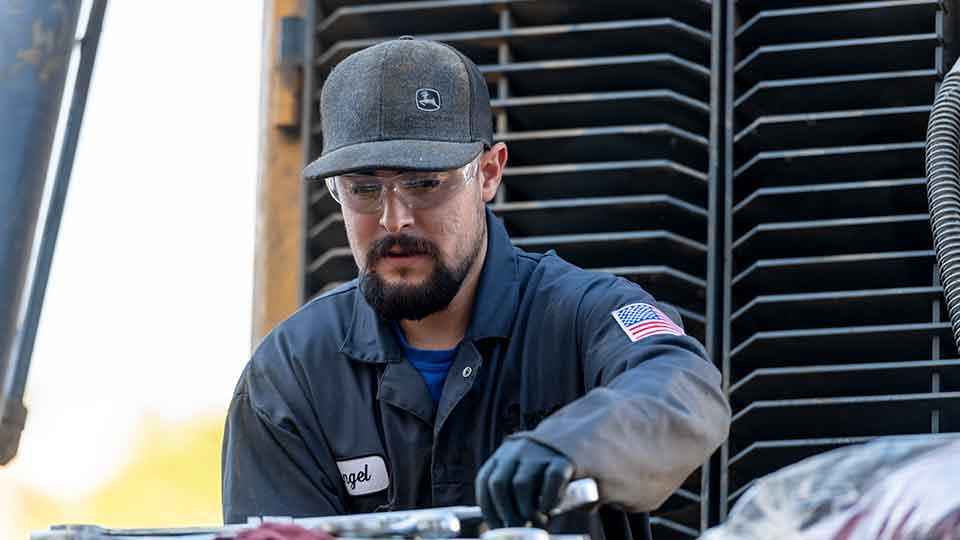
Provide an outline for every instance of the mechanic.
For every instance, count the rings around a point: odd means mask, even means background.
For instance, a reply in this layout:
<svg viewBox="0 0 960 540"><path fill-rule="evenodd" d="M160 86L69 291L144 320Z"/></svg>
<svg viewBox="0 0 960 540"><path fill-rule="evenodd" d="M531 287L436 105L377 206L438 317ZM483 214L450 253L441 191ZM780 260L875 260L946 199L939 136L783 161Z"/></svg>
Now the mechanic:
<svg viewBox="0 0 960 540"><path fill-rule="evenodd" d="M307 180L322 179L340 207L359 277L313 299L277 327L261 343L240 378L227 416L222 459L224 520L232 524L258 515L311 516L479 504L490 527L540 523L573 478L597 479L604 508L599 514L576 513L551 521L549 530L593 533L597 538L648 537L650 526L643 513L658 508L727 437L730 409L722 394L720 375L696 340L684 334L679 316L632 282L612 275L582 270L552 253L530 254L514 247L500 221L486 206L498 191L508 153L504 143L494 143L488 89L479 69L456 49L435 42L406 37L379 44L348 56L329 74L321 94L323 152L303 173Z"/></svg>

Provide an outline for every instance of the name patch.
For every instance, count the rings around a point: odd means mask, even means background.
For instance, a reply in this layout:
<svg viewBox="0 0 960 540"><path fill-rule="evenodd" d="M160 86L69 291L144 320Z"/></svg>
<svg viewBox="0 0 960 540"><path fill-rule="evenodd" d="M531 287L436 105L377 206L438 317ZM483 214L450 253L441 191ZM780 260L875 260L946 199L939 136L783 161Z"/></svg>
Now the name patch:
<svg viewBox="0 0 960 540"><path fill-rule="evenodd" d="M356 496L374 493L387 489L389 485L389 479L384 458L375 455L336 462L349 495Z"/></svg>

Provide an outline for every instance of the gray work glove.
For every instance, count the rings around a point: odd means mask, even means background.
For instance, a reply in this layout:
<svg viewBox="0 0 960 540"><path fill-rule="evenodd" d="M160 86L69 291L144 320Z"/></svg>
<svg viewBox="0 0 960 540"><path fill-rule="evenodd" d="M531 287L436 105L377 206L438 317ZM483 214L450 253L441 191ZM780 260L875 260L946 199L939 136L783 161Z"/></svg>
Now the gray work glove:
<svg viewBox="0 0 960 540"><path fill-rule="evenodd" d="M530 521L541 527L545 525L547 512L558 505L564 492L574 473L574 464L563 455L539 443L523 438L513 438L505 441L484 464L478 472L475 483L477 504L481 507L486 522L491 528L521 526Z"/></svg>

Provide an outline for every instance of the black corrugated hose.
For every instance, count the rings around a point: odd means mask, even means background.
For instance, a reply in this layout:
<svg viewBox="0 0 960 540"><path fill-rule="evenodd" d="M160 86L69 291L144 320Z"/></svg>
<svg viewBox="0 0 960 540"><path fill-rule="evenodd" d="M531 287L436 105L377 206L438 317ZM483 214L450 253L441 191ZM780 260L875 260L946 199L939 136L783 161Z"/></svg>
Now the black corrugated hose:
<svg viewBox="0 0 960 540"><path fill-rule="evenodd" d="M929 209L935 250L940 269L940 274L955 340L960 349L960 61L958 61L943 80L935 99L928 125L926 143L926 167Z"/></svg>

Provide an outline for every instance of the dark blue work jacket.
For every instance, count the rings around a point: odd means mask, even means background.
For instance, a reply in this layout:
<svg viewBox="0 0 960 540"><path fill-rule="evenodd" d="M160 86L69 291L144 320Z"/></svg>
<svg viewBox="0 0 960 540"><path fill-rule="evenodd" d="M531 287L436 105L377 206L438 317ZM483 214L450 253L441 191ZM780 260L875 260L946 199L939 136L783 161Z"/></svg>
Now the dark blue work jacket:
<svg viewBox="0 0 960 540"><path fill-rule="evenodd" d="M553 254L530 254L514 247L500 221L487 210L488 246L470 323L436 406L419 372L406 360L388 321L381 320L367 304L353 281L314 299L273 330L260 345L240 378L228 413L222 458L224 520L228 523L244 522L248 516L312 516L475 504L474 480L477 470L507 436L526 437L558 450L574 462L577 477L595 477L608 508L601 519L574 514L550 527L568 532L589 532L614 540L646 537L648 525L642 513L657 508L727 437L730 411L722 393L719 374L695 338L658 333L634 342L611 313L633 303L659 304L639 286L624 279L575 267Z"/></svg>

